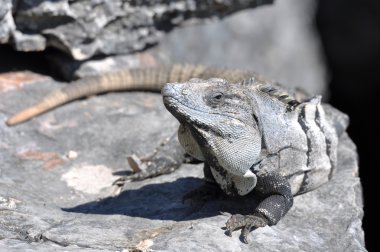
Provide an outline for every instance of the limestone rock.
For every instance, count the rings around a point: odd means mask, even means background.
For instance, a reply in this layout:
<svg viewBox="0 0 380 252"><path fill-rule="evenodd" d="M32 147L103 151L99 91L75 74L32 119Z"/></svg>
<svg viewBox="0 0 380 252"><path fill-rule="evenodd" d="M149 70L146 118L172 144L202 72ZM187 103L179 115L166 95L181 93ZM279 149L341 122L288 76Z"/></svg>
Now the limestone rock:
<svg viewBox="0 0 380 252"><path fill-rule="evenodd" d="M239 232L234 232L232 237L226 236L222 228L231 213L250 210L251 203L246 200L232 200L226 199L210 202L198 209L182 203L182 196L202 183L202 165L185 164L174 173L139 182L127 183L122 189L111 183L128 171L126 156L134 153L139 156L149 155L166 138L174 133L178 123L164 108L160 95L136 92L124 93L113 93L73 102L16 127L9 128L3 123L8 115L33 102L44 93L60 86L55 81L43 79L20 88L0 93L0 208L0 251L98 251L126 251L136 246L145 246L156 251L351 251L365 251L361 221L363 215L361 186L358 174L358 164L355 146L346 134L342 136L339 148L339 162L337 172L332 180L316 190L296 197L293 208L276 226L257 229L249 235L250 244L246 245L239 240ZM76 159L67 158L70 151L77 152Z"/></svg>
<svg viewBox="0 0 380 252"><path fill-rule="evenodd" d="M251 8L272 2L272 0L239 0L235 1L223 0L204 1L186 0L166 1L162 0L156 1L128 1L116 0L112 1L100 0L81 1L77 0L72 1L66 0L47 1L41 0L22 0L18 1L4 0L0 7L0 43L12 43L16 50L25 51L43 50L48 46L56 48L66 53L76 60L84 60L97 55L110 55L135 52L157 43L159 39L163 34L191 18L202 19L213 17L221 17L245 8Z"/></svg>

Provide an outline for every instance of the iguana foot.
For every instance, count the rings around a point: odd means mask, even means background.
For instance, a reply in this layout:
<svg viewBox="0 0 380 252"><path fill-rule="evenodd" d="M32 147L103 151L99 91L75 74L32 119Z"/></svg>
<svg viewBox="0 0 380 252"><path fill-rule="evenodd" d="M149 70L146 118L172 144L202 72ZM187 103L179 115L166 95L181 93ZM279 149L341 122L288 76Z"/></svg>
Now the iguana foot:
<svg viewBox="0 0 380 252"><path fill-rule="evenodd" d="M241 234L241 239L244 243L248 243L247 238L248 235L250 231L254 228L263 227L267 225L268 224L268 220L263 216L258 214L249 215L245 215L235 214L230 217L230 218L226 223L226 233L229 237L230 236L232 235L232 231L240 229L242 229Z"/></svg>
<svg viewBox="0 0 380 252"><path fill-rule="evenodd" d="M182 201L184 203L192 205L204 204L205 203L219 198L220 197L222 192L219 187L215 184L207 182L206 181L203 185L189 192L183 196Z"/></svg>

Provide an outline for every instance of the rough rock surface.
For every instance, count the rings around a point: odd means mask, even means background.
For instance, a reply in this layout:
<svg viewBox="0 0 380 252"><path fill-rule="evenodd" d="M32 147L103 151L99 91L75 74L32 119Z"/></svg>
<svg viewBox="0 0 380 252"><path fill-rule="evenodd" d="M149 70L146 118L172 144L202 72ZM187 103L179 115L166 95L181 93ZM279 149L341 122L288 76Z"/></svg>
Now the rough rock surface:
<svg viewBox="0 0 380 252"><path fill-rule="evenodd" d="M135 0L131 1L119 0L108 1L102 0L79 1L59 0L52 1L36 0L21 0L17 1L3 0L0 6L0 43L12 43L17 51L42 51L48 46L58 48L77 60L84 60L96 55L107 55L134 52L156 43L162 35L190 18L200 18L221 17L245 8L252 8L262 4L271 3L273 0L238 0L234 1L224 0L199 1L195 0L181 0L171 1L161 0L153 1Z"/></svg>
<svg viewBox="0 0 380 252"><path fill-rule="evenodd" d="M216 22L210 22L200 25L188 25L174 30L165 36L156 47L143 54L145 59L150 65L166 63L184 63L203 64L213 66L241 68L256 71L283 84L296 86L315 94L326 94L327 76L319 40L313 26L313 18L315 10L315 0L288 0L286 1L277 1L273 4L254 9L241 11ZM111 71L117 68L135 67L135 61L131 55L120 55L74 63L68 59L54 55L54 64L58 71L67 79L98 73L104 71Z"/></svg>
<svg viewBox="0 0 380 252"><path fill-rule="evenodd" d="M142 156L148 155L177 129L177 121L165 110L159 94L139 93L113 93L73 102L19 126L9 128L3 124L7 115L34 101L44 93L61 86L51 80L43 79L16 89L8 89L0 94L0 251L118 251L135 247L148 248L158 251L365 251L361 224L362 214L362 194L358 171L357 156L355 146L346 134L342 137L339 147L339 161L337 173L331 181L316 190L296 197L293 208L276 226L257 229L249 235L250 244L246 245L239 240L239 232L234 232L232 237L227 237L222 229L230 213L249 210L248 201L221 200L210 202L198 210L181 202L182 195L202 184L202 165L184 165L174 173L139 182L127 183L123 189L112 185L113 181L129 171L125 156L132 153Z"/></svg>

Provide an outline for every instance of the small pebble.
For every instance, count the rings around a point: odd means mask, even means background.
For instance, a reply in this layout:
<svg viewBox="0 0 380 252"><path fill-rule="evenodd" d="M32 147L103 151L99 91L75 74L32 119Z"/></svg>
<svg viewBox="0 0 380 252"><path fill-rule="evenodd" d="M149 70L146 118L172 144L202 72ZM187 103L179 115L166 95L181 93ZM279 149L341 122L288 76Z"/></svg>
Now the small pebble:
<svg viewBox="0 0 380 252"><path fill-rule="evenodd" d="M78 157L78 153L74 151L73 152L72 150L67 153L67 158L72 159L76 159Z"/></svg>

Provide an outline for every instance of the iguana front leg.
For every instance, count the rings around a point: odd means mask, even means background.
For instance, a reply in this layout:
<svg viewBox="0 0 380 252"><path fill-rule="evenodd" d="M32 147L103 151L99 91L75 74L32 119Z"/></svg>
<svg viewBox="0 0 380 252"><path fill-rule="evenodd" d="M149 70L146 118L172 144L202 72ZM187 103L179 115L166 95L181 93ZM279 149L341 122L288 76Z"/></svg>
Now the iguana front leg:
<svg viewBox="0 0 380 252"><path fill-rule="evenodd" d="M257 174L257 184L254 191L262 194L265 198L258 206L255 210L252 215L232 215L226 224L227 234L231 236L231 232L238 229L242 229L241 237L243 242L247 243L247 234L254 228L263 227L267 225L275 225L289 210L293 204L293 197L290 185L287 179L275 173L266 173L262 174Z"/></svg>

